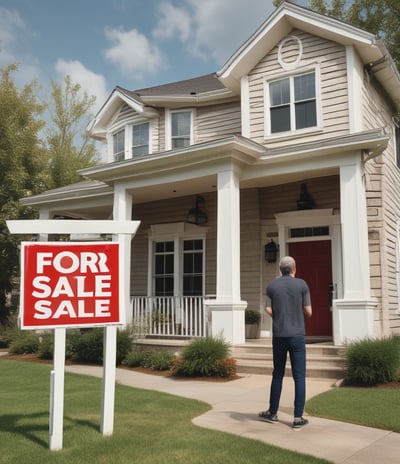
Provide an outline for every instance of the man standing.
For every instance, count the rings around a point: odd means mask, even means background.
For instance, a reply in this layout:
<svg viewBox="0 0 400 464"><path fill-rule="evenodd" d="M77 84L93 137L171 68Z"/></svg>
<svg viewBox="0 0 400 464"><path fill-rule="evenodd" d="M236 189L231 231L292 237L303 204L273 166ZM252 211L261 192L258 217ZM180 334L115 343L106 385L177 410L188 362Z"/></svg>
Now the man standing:
<svg viewBox="0 0 400 464"><path fill-rule="evenodd" d="M287 356L289 352L293 379L295 386L294 415L293 428L298 429L309 423L303 416L305 397L306 356L305 337L305 323L304 318L312 316L312 309L309 289L305 281L295 277L296 271L296 263L292 257L286 256L281 259L279 264L281 276L270 283L267 288L266 313L273 318L273 363L274 367L271 385L269 409L259 413L260 419L273 423L278 422L278 411Z"/></svg>

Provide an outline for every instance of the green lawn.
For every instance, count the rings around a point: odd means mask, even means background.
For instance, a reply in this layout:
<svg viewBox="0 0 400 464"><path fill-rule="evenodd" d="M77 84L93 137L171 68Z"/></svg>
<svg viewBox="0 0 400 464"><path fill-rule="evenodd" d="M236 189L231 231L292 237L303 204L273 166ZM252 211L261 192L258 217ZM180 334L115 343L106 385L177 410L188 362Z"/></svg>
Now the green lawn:
<svg viewBox="0 0 400 464"><path fill-rule="evenodd" d="M202 464L206 463L253 464L263 463L284 464L321 464L327 461L276 448L260 442L197 427L190 422L192 418L208 410L209 406L204 403L157 392L137 389L116 385L115 419L114 434L110 437L103 437L99 431L101 399L101 380L90 377L66 374L65 384L64 438L62 451L49 451L49 375L51 367L47 365L0 359L0 464L87 464L134 463L147 464Z"/></svg>
<svg viewBox="0 0 400 464"><path fill-rule="evenodd" d="M343 387L337 388L321 394L309 400L306 405L306 411L311 415L347 422L378 428L396 432L400 432L400 389L366 388Z"/></svg>

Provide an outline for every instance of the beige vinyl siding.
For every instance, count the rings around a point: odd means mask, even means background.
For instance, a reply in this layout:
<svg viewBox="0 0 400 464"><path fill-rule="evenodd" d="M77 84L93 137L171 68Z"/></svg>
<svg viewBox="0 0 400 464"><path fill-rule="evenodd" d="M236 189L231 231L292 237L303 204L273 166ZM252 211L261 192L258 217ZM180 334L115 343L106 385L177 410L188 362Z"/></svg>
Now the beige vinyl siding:
<svg viewBox="0 0 400 464"><path fill-rule="evenodd" d="M185 222L187 213L195 205L195 196L188 196L179 198L153 202L136 205L133 205L133 219L137 219L141 221L140 227L132 242L131 295L139 296L143 296L147 295L148 269L148 247L150 226L156 224L164 224ZM204 193L202 195L205 200L205 209L208 215L208 223L206 227L207 231L205 243L205 254L206 258L205 273L205 295L215 295L216 287L216 193ZM199 227L200 235L203 228Z"/></svg>
<svg viewBox="0 0 400 464"><path fill-rule="evenodd" d="M127 104L123 104L120 109L110 129L112 131L115 126L121 127L122 125L126 124L134 118L138 114Z"/></svg>
<svg viewBox="0 0 400 464"><path fill-rule="evenodd" d="M201 107L197 108L195 114L195 143L200 143L225 137L233 134L237 135L241 135L241 125L240 102L233 102L233 103Z"/></svg>
<svg viewBox="0 0 400 464"><path fill-rule="evenodd" d="M261 258L262 260L260 245L259 193L258 189L249 189L240 191L241 205L240 213L241 221L241 239L240 243L241 249L241 296L242 300L247 301L249 309L260 310L261 280Z"/></svg>
<svg viewBox="0 0 400 464"><path fill-rule="evenodd" d="M275 220L275 214L297 210L297 201L299 198L301 182L292 183L260 189L260 218L263 220ZM307 190L311 194L314 201L314 209L320 209L331 208L335 210L340 209L340 177L335 175L306 180Z"/></svg>
<svg viewBox="0 0 400 464"><path fill-rule="evenodd" d="M397 243L397 225L400 219L400 204L399 200L400 184L400 171L396 165L394 138L394 128L392 120L392 110L385 101L380 89L376 87L375 81L365 76L363 92L363 123L367 129L383 127L390 136L390 140L387 148L382 155L366 163L365 167L366 177L366 190L369 234L370 267L372 296L378 299L378 309L375 314L376 333L386 336L390 331L400 333L400 317L397 313L400 304L397 277L396 247Z"/></svg>
<svg viewBox="0 0 400 464"><path fill-rule="evenodd" d="M321 107L323 132L319 133L315 131L299 135L302 141L320 140L329 137L336 137L348 133L349 127L348 95L347 82L346 55L345 46L296 30L289 34L296 36L301 40L303 48L302 58L296 68L303 71L308 67L313 68L316 63L319 67L320 73ZM287 138L288 133L280 139L275 135L266 139L264 120L265 110L264 94L266 81L288 75L287 71L282 69L278 60L278 45L249 73L250 136L253 140L261 144L272 146L286 145L290 143L298 143L294 132ZM297 74L295 69L288 74L292 75Z"/></svg>

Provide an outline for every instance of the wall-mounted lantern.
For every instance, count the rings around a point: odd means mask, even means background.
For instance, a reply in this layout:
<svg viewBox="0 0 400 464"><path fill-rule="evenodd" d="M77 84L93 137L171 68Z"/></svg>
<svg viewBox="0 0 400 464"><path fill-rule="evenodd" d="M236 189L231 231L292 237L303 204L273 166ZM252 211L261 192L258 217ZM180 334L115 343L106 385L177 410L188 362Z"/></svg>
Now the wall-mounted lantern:
<svg viewBox="0 0 400 464"><path fill-rule="evenodd" d="M271 241L265 245L264 254L265 252L265 261L269 263L277 262L278 246L271 238Z"/></svg>
<svg viewBox="0 0 400 464"><path fill-rule="evenodd" d="M297 209L300 210L306 210L313 209L314 205L314 201L311 194L308 192L307 187L305 183L301 184L299 200L297 202Z"/></svg>
<svg viewBox="0 0 400 464"><path fill-rule="evenodd" d="M189 223L199 225L203 225L207 223L208 221L208 217L207 213L203 211L203 209L205 205L205 201L203 197L197 195L195 207L190 209L187 215L186 221Z"/></svg>

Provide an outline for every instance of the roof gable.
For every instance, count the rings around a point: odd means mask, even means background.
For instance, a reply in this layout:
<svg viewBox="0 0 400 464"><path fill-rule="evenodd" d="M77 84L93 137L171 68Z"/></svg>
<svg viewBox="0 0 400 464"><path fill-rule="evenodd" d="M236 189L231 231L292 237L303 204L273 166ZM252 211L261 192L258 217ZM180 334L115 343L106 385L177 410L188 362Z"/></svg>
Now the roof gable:
<svg viewBox="0 0 400 464"><path fill-rule="evenodd" d="M380 66L378 78L396 103L400 108L400 76L384 44L372 34L336 19L328 17L291 3L284 2L272 14L238 50L233 54L217 74L226 87L239 94L241 78L249 73L264 56L269 52L295 28L309 33L341 44L345 46L350 45L355 47L364 64L368 65L386 59L385 67Z"/></svg>

